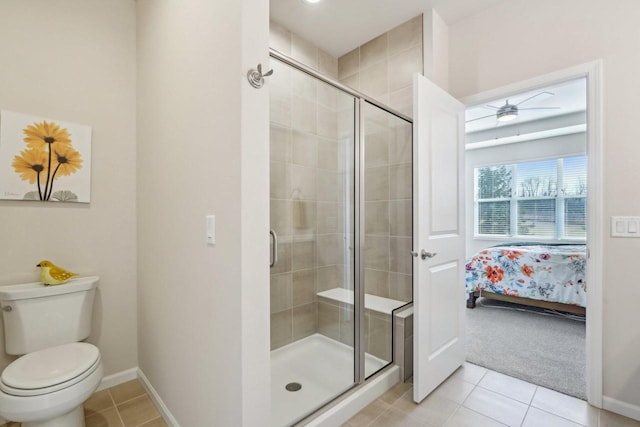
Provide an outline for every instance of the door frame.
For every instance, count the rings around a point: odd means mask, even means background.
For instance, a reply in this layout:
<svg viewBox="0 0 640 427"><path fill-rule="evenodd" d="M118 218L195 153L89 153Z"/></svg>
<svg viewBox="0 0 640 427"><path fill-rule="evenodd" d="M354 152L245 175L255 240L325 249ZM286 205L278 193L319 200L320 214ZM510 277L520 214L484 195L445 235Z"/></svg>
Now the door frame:
<svg viewBox="0 0 640 427"><path fill-rule="evenodd" d="M588 260L586 277L588 286L588 313L586 317L586 342L587 400L592 405L602 409L603 385L603 249L605 222L603 211L603 104L602 90L603 84L603 60L596 60L483 92L459 99L467 108L509 96L515 93L538 89L570 80L587 77L587 183L588 187L587 204L587 230Z"/></svg>

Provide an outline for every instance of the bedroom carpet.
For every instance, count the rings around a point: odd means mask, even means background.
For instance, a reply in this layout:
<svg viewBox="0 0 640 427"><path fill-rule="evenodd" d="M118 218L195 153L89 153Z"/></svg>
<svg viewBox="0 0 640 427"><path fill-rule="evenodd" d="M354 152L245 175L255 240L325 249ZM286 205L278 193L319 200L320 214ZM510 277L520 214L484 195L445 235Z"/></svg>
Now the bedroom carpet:
<svg viewBox="0 0 640 427"><path fill-rule="evenodd" d="M583 316L552 314L545 310L499 301L479 298L475 309L466 309L467 323L467 335L466 339L467 361L496 371L511 376L582 399L586 399L586 361L585 324Z"/></svg>

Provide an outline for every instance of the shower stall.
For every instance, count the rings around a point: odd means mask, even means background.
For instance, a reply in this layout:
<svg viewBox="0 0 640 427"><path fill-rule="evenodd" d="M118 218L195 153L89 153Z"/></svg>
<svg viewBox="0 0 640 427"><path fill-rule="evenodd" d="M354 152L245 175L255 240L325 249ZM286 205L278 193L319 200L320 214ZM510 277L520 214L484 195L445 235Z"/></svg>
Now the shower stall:
<svg viewBox="0 0 640 427"><path fill-rule="evenodd" d="M409 118L272 50L273 75L270 79L270 208L271 267L270 288L271 327L272 427L292 425L352 388L362 383L393 362L393 311L412 301L412 123Z"/></svg>

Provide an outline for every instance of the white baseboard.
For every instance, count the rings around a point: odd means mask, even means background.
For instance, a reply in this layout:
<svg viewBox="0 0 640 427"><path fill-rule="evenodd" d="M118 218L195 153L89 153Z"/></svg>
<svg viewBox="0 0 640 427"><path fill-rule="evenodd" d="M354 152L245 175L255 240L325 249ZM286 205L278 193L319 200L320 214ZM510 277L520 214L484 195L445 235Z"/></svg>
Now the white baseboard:
<svg viewBox="0 0 640 427"><path fill-rule="evenodd" d="M137 369L138 377L152 400L156 406L159 410L163 418L169 427L181 427L177 421L171 413L149 381L142 371L138 367Z"/></svg>
<svg viewBox="0 0 640 427"><path fill-rule="evenodd" d="M617 400L613 398L607 396L603 396L602 400L603 408L609 411L640 421L640 406L635 405L625 402Z"/></svg>
<svg viewBox="0 0 640 427"><path fill-rule="evenodd" d="M138 378L138 368L134 367L114 374L103 377L101 382L96 391L104 390L134 379Z"/></svg>

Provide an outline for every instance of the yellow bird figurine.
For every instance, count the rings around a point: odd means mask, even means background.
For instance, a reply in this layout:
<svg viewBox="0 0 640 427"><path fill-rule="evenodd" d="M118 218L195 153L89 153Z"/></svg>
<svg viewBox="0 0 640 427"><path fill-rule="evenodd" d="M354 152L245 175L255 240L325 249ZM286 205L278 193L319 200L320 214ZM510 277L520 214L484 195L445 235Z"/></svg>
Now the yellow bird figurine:
<svg viewBox="0 0 640 427"><path fill-rule="evenodd" d="M43 260L36 266L41 268L40 278L42 282L46 285L58 285L64 283L71 278L78 274L67 271L62 268L55 265L50 261L46 260Z"/></svg>

